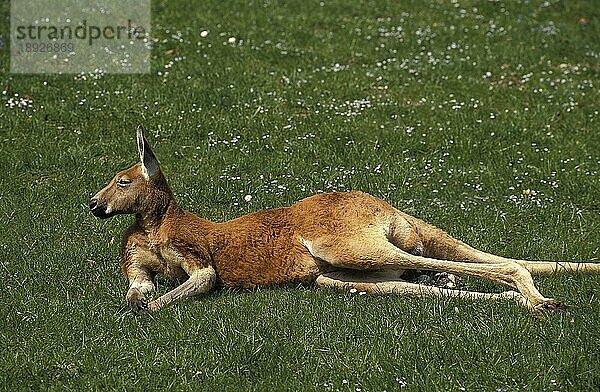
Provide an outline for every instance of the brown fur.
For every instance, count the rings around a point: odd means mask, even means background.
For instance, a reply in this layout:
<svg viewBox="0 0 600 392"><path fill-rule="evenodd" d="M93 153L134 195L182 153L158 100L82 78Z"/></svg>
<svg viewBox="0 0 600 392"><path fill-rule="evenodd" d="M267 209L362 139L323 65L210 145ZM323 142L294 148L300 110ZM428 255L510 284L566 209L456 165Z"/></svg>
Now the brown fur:
<svg viewBox="0 0 600 392"><path fill-rule="evenodd" d="M543 297L535 287L530 272L545 273L574 270L600 272L600 263L578 263L535 262L509 259L479 251L453 238L443 231L396 209L382 200L358 191L320 194L306 198L289 207L257 212L222 223L211 222L180 209L142 132L138 127L137 139L140 163L117 174L113 180L90 200L90 207L95 216L104 218L123 213L136 215L135 223L125 232L122 244L121 260L123 271L131 283L126 300L135 313L146 308L155 311L177 300L208 291L215 285L243 287L254 287L303 282L332 287L353 288L372 293L399 293L456 296L491 299L511 298L536 311L561 308L556 301ZM514 287L518 290L497 294L478 293L424 286L402 281L399 277L405 269L422 269L477 276ZM146 299L154 290L153 280L156 274L162 274L171 279L185 280L180 286L146 305Z"/></svg>

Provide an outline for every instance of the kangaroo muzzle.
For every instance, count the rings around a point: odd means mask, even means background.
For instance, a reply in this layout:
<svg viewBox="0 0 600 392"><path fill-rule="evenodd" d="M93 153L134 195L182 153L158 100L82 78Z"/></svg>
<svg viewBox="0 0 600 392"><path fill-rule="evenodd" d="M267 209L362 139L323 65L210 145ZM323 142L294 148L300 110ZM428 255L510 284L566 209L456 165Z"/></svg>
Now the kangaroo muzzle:
<svg viewBox="0 0 600 392"><path fill-rule="evenodd" d="M101 219L105 219L113 216L115 214L108 211L107 206L103 205L100 204L96 198L97 197L94 197L90 199L89 203L89 207L92 214L97 217Z"/></svg>

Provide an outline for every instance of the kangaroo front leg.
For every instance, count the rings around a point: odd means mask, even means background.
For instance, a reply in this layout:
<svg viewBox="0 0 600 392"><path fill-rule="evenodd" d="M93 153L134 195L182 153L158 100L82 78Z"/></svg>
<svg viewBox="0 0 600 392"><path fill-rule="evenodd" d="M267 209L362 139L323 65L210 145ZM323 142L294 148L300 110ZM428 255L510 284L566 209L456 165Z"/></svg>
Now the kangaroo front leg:
<svg viewBox="0 0 600 392"><path fill-rule="evenodd" d="M152 301L148 305L148 310L152 312L158 311L164 307L169 305L174 302L188 298L192 296L207 292L213 287L216 281L216 273L212 265L198 270L197 270L191 274L189 278L181 285Z"/></svg>
<svg viewBox="0 0 600 392"><path fill-rule="evenodd" d="M154 291L155 287L152 278L152 274L147 269L141 268L130 268L127 273L130 283L126 298L129 309L134 313L139 313L147 309L146 297Z"/></svg>

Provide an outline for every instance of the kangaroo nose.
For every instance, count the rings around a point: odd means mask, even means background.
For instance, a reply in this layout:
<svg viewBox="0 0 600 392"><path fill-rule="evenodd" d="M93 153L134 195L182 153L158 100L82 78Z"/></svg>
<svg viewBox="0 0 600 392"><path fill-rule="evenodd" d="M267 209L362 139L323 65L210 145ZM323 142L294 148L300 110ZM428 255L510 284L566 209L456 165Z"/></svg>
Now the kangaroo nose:
<svg viewBox="0 0 600 392"><path fill-rule="evenodd" d="M92 210L96 208L97 206L97 200L93 198L89 200L89 206L90 210Z"/></svg>

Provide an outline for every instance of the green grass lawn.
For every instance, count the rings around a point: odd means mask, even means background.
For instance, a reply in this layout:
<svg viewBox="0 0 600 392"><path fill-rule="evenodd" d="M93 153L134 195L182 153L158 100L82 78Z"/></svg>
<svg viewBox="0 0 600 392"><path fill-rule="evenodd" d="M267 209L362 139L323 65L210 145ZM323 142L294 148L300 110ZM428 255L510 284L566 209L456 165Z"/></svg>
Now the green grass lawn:
<svg viewBox="0 0 600 392"><path fill-rule="evenodd" d="M483 250L515 258L600 261L600 185L600 10L595 1L319 1L282 4L276 1L209 1L153 0L152 73L145 75L9 75L9 47L1 46L0 147L0 370L0 388L7 390L115 390L470 391L596 391L600 389L600 276L568 275L535 279L542 293L571 305L569 312L538 320L512 303L471 302L458 299L420 299L394 296L372 297L307 287L253 290L221 290L147 317L134 317L125 307L126 282L118 262L120 236L132 217L97 220L88 211L87 200L118 171L136 162L135 127L142 123L181 206L206 218L221 221L266 208L288 205L315 192L357 189L369 192ZM462 287L499 292L502 287L468 278ZM9 2L0 4L1 30L4 42L9 28ZM168 291L170 284L160 280L158 292Z"/></svg>

